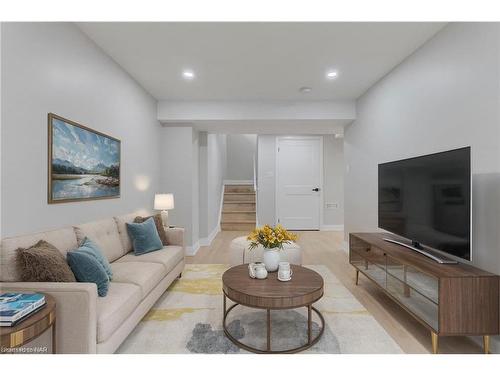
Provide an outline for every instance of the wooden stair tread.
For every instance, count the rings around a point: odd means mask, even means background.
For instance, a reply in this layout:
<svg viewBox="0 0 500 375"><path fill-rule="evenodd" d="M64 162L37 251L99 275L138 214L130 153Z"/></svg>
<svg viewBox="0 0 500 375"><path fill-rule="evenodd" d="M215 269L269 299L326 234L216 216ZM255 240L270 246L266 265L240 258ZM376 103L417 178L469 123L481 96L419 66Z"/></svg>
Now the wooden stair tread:
<svg viewBox="0 0 500 375"><path fill-rule="evenodd" d="M255 219L254 221L245 220L242 220L238 221L222 221L221 224L254 224L256 223Z"/></svg>
<svg viewBox="0 0 500 375"><path fill-rule="evenodd" d="M242 230L249 231L254 229L256 224L256 193L253 188L253 184L240 184L238 185L225 185L224 192L222 215L220 224L222 230Z"/></svg>

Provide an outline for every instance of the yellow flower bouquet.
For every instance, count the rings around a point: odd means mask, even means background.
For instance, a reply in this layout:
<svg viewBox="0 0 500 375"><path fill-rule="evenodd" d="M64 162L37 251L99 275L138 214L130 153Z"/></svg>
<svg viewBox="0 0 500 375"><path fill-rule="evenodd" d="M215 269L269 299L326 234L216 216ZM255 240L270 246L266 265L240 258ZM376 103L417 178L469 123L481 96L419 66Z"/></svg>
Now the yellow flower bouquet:
<svg viewBox="0 0 500 375"><path fill-rule="evenodd" d="M247 239L250 243L249 248L251 250L255 248L261 244L264 248L271 249L275 248L282 249L284 244L288 244L292 242L296 242L298 237L297 235L287 231L284 227L279 224L275 227L272 227L266 224L263 227L257 228L250 233Z"/></svg>

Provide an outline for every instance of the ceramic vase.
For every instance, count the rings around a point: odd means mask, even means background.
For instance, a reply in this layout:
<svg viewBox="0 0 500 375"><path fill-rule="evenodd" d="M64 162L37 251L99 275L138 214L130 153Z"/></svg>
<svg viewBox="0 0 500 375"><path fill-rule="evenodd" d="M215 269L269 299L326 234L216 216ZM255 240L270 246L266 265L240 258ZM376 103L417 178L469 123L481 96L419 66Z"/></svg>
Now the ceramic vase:
<svg viewBox="0 0 500 375"><path fill-rule="evenodd" d="M273 248L274 249L264 248L263 258L263 262L267 271L270 272L274 272L278 270L280 259L279 249Z"/></svg>

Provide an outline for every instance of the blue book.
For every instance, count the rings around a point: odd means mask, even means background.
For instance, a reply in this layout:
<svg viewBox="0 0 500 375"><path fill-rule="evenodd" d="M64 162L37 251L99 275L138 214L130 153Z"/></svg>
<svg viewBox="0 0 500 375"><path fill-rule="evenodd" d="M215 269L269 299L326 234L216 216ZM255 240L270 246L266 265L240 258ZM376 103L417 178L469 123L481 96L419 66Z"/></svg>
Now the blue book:
<svg viewBox="0 0 500 375"><path fill-rule="evenodd" d="M0 297L5 297L6 301L0 301L0 326L5 325L11 325L39 308L45 304L45 298L43 294L37 293L23 293L13 296L13 293L3 293ZM11 296L4 296L7 294Z"/></svg>
<svg viewBox="0 0 500 375"><path fill-rule="evenodd" d="M20 293L3 293L1 294L0 295L0 303L5 302L9 302L14 301L21 297L23 295Z"/></svg>

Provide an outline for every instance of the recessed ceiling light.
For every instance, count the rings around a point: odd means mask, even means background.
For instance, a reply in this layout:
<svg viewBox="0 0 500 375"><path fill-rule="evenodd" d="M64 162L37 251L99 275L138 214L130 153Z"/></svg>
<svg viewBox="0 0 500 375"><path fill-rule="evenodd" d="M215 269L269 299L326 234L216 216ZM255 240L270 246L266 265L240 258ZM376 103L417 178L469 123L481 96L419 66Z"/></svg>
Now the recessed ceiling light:
<svg viewBox="0 0 500 375"><path fill-rule="evenodd" d="M299 92L303 94L307 94L311 92L313 88L309 87L304 86L304 87L299 88Z"/></svg>
<svg viewBox="0 0 500 375"><path fill-rule="evenodd" d="M328 79L333 79L337 78L338 74L338 72L336 71L331 71L327 72L327 75L326 75Z"/></svg>
<svg viewBox="0 0 500 375"><path fill-rule="evenodd" d="M195 78L195 75L193 71L189 70L184 70L182 73L183 78L190 80Z"/></svg>

